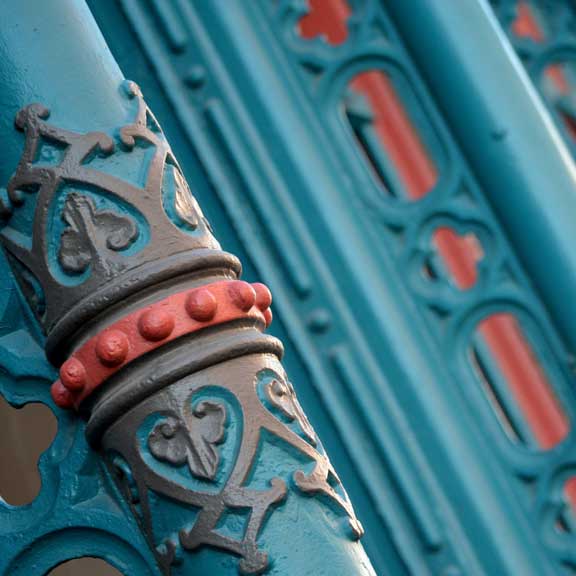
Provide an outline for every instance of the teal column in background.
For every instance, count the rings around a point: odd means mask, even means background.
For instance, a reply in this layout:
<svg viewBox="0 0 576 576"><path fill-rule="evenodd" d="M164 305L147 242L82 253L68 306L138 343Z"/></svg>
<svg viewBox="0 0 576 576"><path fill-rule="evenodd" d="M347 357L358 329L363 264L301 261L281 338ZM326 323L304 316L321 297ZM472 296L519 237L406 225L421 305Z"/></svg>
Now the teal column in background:
<svg viewBox="0 0 576 576"><path fill-rule="evenodd" d="M498 216L504 225L531 277L568 343L573 354L576 349L576 307L572 304L576 275L576 228L573 223L576 210L576 168L569 151L517 57L508 43L486 0L458 1L418 0L410 3L399 0L392 0L386 3L400 30L410 44L414 57L469 158L472 166Z"/></svg>

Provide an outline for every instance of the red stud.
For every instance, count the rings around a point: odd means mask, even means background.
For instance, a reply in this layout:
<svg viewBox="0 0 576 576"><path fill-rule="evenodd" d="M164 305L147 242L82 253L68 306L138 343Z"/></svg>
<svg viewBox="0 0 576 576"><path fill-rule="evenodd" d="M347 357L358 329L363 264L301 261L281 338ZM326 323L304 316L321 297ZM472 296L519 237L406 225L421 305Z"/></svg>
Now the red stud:
<svg viewBox="0 0 576 576"><path fill-rule="evenodd" d="M193 291L189 294L186 300L185 305L186 310L190 317L195 320L201 322L206 322L212 320L216 313L218 305L216 298L208 289L201 288Z"/></svg>
<svg viewBox="0 0 576 576"><path fill-rule="evenodd" d="M256 291L249 283L242 281L235 281L230 284L229 289L229 293L233 303L240 309L245 312L247 312L254 306L256 299Z"/></svg>
<svg viewBox="0 0 576 576"><path fill-rule="evenodd" d="M263 311L263 314L266 325L268 328L271 324L273 319L273 315L271 310L272 309L268 308L267 309Z"/></svg>
<svg viewBox="0 0 576 576"><path fill-rule="evenodd" d="M96 345L96 353L101 362L108 366L117 366L123 363L127 356L129 349L129 340L125 333L118 330L111 330L100 335Z"/></svg>
<svg viewBox="0 0 576 576"><path fill-rule="evenodd" d="M70 391L64 387L64 385L58 380L52 384L51 389L51 394L55 404L61 408L67 409L73 407L73 397Z"/></svg>
<svg viewBox="0 0 576 576"><path fill-rule="evenodd" d="M63 364L60 369L60 379L63 386L70 391L80 391L86 385L87 375L84 365L77 359L72 357Z"/></svg>
<svg viewBox="0 0 576 576"><path fill-rule="evenodd" d="M256 305L262 312L271 306L272 300L272 295L268 287L261 283L254 283L252 285L256 293Z"/></svg>
<svg viewBox="0 0 576 576"><path fill-rule="evenodd" d="M166 310L158 309L150 309L141 315L138 322L138 329L143 338L150 341L161 341L168 337L174 329L175 325L175 320L172 314Z"/></svg>

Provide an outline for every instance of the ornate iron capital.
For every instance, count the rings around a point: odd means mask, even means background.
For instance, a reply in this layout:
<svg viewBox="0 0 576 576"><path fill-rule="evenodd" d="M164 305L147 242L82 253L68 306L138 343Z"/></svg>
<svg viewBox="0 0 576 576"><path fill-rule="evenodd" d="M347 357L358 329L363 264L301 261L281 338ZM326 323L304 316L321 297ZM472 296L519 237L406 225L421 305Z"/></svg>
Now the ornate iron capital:
<svg viewBox="0 0 576 576"><path fill-rule="evenodd" d="M193 570L218 567L229 574L230 554L239 558L238 568L242 574L263 574L274 561L259 539L277 514L276 530L304 530L326 542L327 522L357 540L363 532L338 478L310 424L281 365L282 343L262 333L272 320L270 291L263 285L240 282L238 259L221 251L155 119L136 85L127 81L123 87L125 97L133 103L134 120L111 134L100 132L78 133L52 126L48 109L35 103L18 112L15 127L26 135L23 154L0 206L5 223L0 236L25 296L46 332L48 357L60 368L60 377L52 387L53 399L62 408L73 408L88 419L87 435L91 445L101 453L111 474L140 524L164 574L186 574ZM329 553L341 555L339 574L368 574L369 569L335 535Z"/></svg>

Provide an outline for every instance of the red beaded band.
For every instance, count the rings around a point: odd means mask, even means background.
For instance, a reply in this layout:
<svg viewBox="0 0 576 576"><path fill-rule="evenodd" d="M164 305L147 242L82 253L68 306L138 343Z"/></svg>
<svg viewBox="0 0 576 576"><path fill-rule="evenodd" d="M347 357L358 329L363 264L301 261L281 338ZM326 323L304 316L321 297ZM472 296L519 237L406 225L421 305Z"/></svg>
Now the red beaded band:
<svg viewBox="0 0 576 576"><path fill-rule="evenodd" d="M95 389L121 368L142 355L184 335L192 333L207 327L245 318L257 320L269 326L272 320L270 305L272 300L271 293L264 284L251 284L241 281L222 281L170 296L154 304L127 315L89 340L75 352L60 368L60 378L52 385L51 392L56 404L64 408L77 407Z"/></svg>

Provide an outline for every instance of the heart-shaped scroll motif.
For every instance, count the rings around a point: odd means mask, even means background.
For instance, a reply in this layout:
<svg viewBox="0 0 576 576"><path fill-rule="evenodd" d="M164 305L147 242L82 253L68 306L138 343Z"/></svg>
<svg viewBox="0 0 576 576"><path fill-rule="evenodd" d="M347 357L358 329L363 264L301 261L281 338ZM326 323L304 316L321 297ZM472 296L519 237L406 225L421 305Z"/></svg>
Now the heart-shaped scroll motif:
<svg viewBox="0 0 576 576"><path fill-rule="evenodd" d="M88 196L77 193L72 193L67 196L62 214L62 218L67 225L60 238L59 261L65 271L76 274L84 272L92 261L94 254L98 251L101 255L101 247L117 252L127 248L138 238L138 229L136 225L130 218L110 211L97 209L93 200Z"/></svg>
<svg viewBox="0 0 576 576"><path fill-rule="evenodd" d="M223 405L213 402L205 401L198 404L190 414L188 426L177 415L170 415L156 424L148 436L148 446L153 456L158 460L178 466L187 464L193 476L206 480L214 480L218 468L220 457L217 447L223 440L226 411Z"/></svg>
<svg viewBox="0 0 576 576"><path fill-rule="evenodd" d="M179 171L178 169L174 169L174 176L176 188L174 205L177 213L180 218L189 225L192 229L196 229L199 223L199 217L204 217L198 203L192 194L186 181Z"/></svg>
<svg viewBox="0 0 576 576"><path fill-rule="evenodd" d="M291 383L273 379L265 386L266 394L270 403L280 411L288 420L297 422L304 433L313 445L317 444L316 435L297 398L293 387Z"/></svg>

